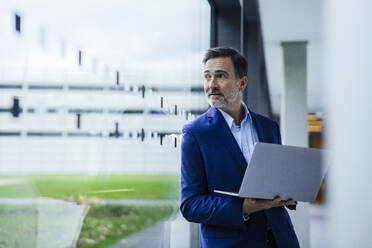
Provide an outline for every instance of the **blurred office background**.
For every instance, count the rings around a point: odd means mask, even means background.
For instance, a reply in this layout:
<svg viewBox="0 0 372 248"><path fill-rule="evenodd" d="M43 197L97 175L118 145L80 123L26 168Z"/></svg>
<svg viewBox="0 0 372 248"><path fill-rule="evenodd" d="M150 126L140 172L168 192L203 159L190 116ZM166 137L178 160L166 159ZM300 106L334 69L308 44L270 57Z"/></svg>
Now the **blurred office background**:
<svg viewBox="0 0 372 248"><path fill-rule="evenodd" d="M243 99L252 110L273 118L280 124L284 144L325 149L330 151L324 163L331 166L314 204L300 203L297 211L290 212L302 247L370 247L372 243L369 226L371 202L370 183L370 142L372 135L368 127L372 116L370 76L371 34L369 25L372 15L369 1L340 1L206 0L76 1L6 0L0 10L0 247L198 247L198 227L183 220L178 211L181 127L208 109L203 90L201 57L207 48L217 46L231 46L241 51L249 59L248 86Z"/></svg>

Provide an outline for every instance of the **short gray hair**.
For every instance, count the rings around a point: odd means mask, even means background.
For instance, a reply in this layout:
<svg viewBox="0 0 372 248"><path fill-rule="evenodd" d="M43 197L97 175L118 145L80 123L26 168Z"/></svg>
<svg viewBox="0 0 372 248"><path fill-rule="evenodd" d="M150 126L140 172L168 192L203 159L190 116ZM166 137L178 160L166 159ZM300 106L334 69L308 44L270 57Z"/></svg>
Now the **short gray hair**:
<svg viewBox="0 0 372 248"><path fill-rule="evenodd" d="M247 61L238 51L230 47L216 47L208 49L204 56L203 60L203 64L207 64L205 63L210 59L224 57L230 58L232 61L234 68L235 73L236 75L239 79L247 75L248 68Z"/></svg>

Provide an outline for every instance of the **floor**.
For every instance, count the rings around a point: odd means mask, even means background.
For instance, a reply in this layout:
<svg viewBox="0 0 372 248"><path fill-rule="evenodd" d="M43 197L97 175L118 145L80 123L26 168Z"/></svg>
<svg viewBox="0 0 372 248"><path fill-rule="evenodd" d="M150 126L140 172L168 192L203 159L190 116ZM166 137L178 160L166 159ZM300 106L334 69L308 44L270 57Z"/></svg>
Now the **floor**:
<svg viewBox="0 0 372 248"><path fill-rule="evenodd" d="M327 209L325 205L311 205L310 210L310 248L328 248L329 246L329 238L328 223L329 219L327 215Z"/></svg>

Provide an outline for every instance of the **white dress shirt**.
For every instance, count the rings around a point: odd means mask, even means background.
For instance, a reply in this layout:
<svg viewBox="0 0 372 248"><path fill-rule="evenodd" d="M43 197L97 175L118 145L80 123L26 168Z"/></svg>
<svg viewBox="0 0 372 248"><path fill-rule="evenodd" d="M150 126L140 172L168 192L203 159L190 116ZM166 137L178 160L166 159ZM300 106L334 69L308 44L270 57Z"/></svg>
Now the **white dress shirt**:
<svg viewBox="0 0 372 248"><path fill-rule="evenodd" d="M226 121L236 141L246 160L247 164L248 164L252 154L255 143L259 142L256 130L253 123L251 116L246 105L242 101L242 105L245 111L245 115L242 121L240 126L237 126L234 122L233 118L228 114L222 110L218 108L221 113Z"/></svg>
<svg viewBox="0 0 372 248"><path fill-rule="evenodd" d="M250 160L253 150L255 144L259 141L255 127L254 127L252 119L247 107L243 101L242 105L245 111L245 115L242 121L240 126L237 126L234 122L233 118L228 114L222 110L217 108L221 113L226 121L239 147L244 156L247 163L248 164ZM243 214L243 220L248 222L249 218L249 214Z"/></svg>

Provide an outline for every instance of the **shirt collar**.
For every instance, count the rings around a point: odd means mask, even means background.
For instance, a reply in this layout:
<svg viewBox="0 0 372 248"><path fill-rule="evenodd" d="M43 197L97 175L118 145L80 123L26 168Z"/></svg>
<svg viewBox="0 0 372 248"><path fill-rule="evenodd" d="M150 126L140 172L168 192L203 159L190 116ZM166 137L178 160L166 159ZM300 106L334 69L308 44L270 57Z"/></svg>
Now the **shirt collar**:
<svg viewBox="0 0 372 248"><path fill-rule="evenodd" d="M233 123L233 118L228 114L226 112L219 108L216 108L220 111L228 125L230 129L234 126L232 125L236 126L234 122ZM243 102L241 102L242 105L245 111L245 115L241 123L241 125L242 125L247 122L248 118L250 118L250 114L248 109L245 103Z"/></svg>

